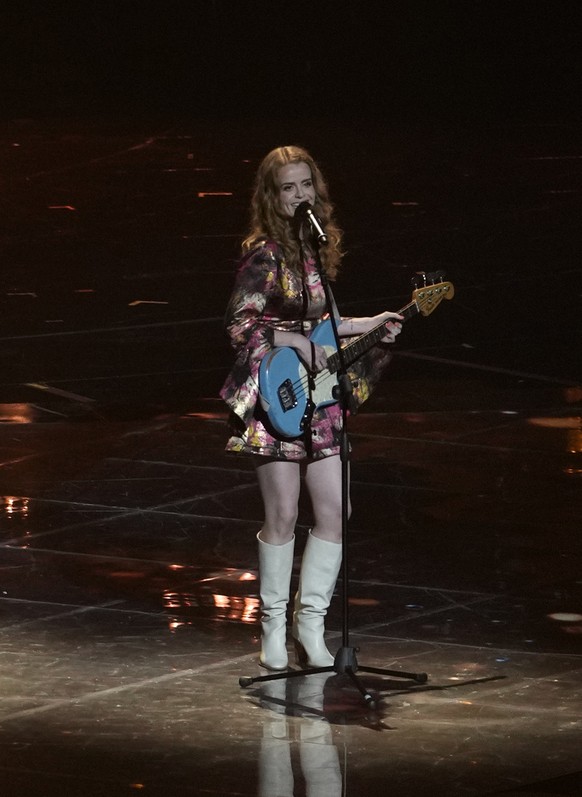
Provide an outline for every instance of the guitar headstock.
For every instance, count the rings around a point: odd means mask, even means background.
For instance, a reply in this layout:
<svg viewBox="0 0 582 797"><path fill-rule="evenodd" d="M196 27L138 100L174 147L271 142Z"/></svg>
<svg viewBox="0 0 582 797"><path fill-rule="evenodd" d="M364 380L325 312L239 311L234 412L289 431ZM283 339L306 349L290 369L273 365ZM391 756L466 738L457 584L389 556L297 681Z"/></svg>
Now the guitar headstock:
<svg viewBox="0 0 582 797"><path fill-rule="evenodd" d="M413 291L412 299L416 304L419 312L426 316L430 315L433 312L443 299L451 300L454 295L454 287L452 283L444 280L445 275L444 271L439 270L434 272L417 272L412 281L415 288Z"/></svg>

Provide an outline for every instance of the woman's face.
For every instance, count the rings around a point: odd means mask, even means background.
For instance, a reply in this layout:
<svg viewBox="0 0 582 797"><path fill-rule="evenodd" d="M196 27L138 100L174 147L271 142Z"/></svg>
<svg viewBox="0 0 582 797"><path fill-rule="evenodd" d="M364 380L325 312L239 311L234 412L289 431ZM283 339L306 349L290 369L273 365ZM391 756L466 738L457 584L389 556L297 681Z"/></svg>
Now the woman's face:
<svg viewBox="0 0 582 797"><path fill-rule="evenodd" d="M314 206L316 195L310 168L305 162L293 162L280 168L277 175L278 195L280 209L284 216L292 218L298 205L303 202L307 201Z"/></svg>

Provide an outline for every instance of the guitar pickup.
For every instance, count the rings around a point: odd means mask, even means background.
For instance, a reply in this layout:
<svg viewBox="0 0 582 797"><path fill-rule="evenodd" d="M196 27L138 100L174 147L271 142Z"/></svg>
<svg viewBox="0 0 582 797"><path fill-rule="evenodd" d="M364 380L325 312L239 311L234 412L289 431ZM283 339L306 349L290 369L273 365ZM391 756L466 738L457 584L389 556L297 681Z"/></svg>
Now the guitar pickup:
<svg viewBox="0 0 582 797"><path fill-rule="evenodd" d="M283 411L286 412L296 407L298 402L293 387L293 385L290 379L286 379L279 387L277 393Z"/></svg>

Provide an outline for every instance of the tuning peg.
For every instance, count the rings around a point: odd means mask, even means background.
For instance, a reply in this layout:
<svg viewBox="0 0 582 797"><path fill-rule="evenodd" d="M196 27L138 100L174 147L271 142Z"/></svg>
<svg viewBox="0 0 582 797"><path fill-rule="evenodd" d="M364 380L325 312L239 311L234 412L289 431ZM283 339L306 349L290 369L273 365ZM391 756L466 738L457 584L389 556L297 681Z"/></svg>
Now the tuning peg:
<svg viewBox="0 0 582 797"><path fill-rule="evenodd" d="M430 285L434 285L443 282L446 275L444 270L438 270L433 272L428 273L424 271L415 272L415 275L412 279L412 286L416 289Z"/></svg>

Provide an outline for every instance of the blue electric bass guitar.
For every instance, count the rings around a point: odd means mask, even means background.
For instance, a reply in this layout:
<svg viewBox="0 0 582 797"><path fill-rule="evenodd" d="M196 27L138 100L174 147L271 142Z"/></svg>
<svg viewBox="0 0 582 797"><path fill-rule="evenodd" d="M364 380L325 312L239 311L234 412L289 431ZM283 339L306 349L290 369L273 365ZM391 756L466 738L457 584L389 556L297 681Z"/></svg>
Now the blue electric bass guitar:
<svg viewBox="0 0 582 797"><path fill-rule="evenodd" d="M271 424L277 433L283 437L292 439L300 436L309 424L315 409L338 402L338 382L336 374L340 364L339 356L336 348L331 321L327 319L319 324L312 332L310 340L326 349L328 357L326 368L314 374L309 371L294 349L290 347L276 347L262 358L259 375L260 400ZM452 299L454 294L453 283L442 281L443 271L432 274L422 274L422 285L413 291L411 302L397 312L407 320L420 313L426 317L433 312L443 299ZM341 348L348 367L386 335L385 322Z"/></svg>

